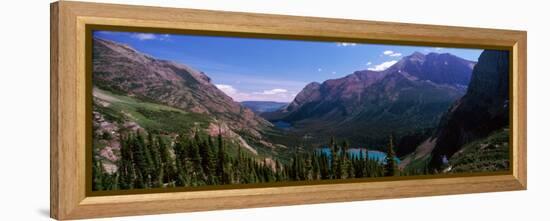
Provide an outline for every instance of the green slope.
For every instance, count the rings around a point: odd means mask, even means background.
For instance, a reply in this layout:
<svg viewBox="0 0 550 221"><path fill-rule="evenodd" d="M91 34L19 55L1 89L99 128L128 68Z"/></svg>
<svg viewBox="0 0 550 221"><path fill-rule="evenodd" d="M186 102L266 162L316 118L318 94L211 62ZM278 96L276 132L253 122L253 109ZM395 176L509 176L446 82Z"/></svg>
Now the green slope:
<svg viewBox="0 0 550 221"><path fill-rule="evenodd" d="M509 129L503 129L492 133L492 134L485 138L483 138L465 145L461 150L453 155L449 160L449 164L451 167L450 173L477 172L482 172L501 171L509 169L510 160L509 159Z"/></svg>
<svg viewBox="0 0 550 221"><path fill-rule="evenodd" d="M178 133L189 130L196 127L207 128L209 124L212 120L206 115L184 111L180 109L160 104L144 101L140 99L127 96L118 95L105 90L94 88L94 96L109 103L105 107L94 102L94 110L100 112L108 119L115 122L133 121L149 131L172 133Z"/></svg>
<svg viewBox="0 0 550 221"><path fill-rule="evenodd" d="M189 112L162 104L136 97L127 96L98 88L93 88L94 95L93 110L102 114L106 120L122 125L126 122L134 122L147 131L156 134L178 134L182 133L186 134L196 129L203 132L202 136L206 136L204 129L208 128L211 122L215 121L213 118L205 114ZM270 157L279 158L279 153L273 149L265 146L259 143L254 139L249 137L245 134L241 134L244 140L256 150L258 154L255 157L262 160L266 157ZM226 144L227 146L227 153L231 156L236 156L240 145L235 139L228 139ZM99 150L105 146L106 140L97 136L94 140L94 149ZM247 148L242 148L242 151L246 152ZM169 135L164 138L169 139ZM168 139L166 143L171 143Z"/></svg>

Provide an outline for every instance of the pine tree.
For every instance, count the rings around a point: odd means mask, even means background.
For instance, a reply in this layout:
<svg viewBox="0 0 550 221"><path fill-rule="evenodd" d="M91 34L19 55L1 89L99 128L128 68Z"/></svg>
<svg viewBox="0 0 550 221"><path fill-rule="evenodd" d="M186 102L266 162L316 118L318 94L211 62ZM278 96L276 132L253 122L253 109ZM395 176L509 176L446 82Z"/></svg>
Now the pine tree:
<svg viewBox="0 0 550 221"><path fill-rule="evenodd" d="M218 135L218 148L217 159L216 174L220 183L223 184L228 184L229 182L229 177L226 170L225 169L226 159L225 154L224 143L222 137L221 129L220 128Z"/></svg>
<svg viewBox="0 0 550 221"><path fill-rule="evenodd" d="M393 148L393 138L390 134L388 149L385 160L385 174L383 175L388 176L396 176L397 174L397 167L394 157L395 159L395 154Z"/></svg>
<svg viewBox="0 0 550 221"><path fill-rule="evenodd" d="M365 169L364 176L365 177L372 177L373 172L372 169L371 167L370 169L370 164L371 160L369 154L368 149L366 149L365 152L364 171Z"/></svg>
<svg viewBox="0 0 550 221"><path fill-rule="evenodd" d="M175 181L176 186L188 186L190 181L189 180L189 172L187 168L187 160L188 152L186 147L185 146L190 142L186 138L184 134L180 134L176 139L176 142L174 143L175 163L176 170L177 170L175 174Z"/></svg>
<svg viewBox="0 0 550 221"><path fill-rule="evenodd" d="M201 164L202 168L204 171L205 176L208 177L212 174L210 174L210 169L211 155L210 148L207 141L203 141L199 146L199 152L201 159Z"/></svg>
<svg viewBox="0 0 550 221"><path fill-rule="evenodd" d="M119 160L118 170L119 178L119 185L121 189L134 189L135 171L135 167L134 167L132 151L130 144L130 136L125 137L121 135L119 139L120 141L120 149L121 157Z"/></svg>
<svg viewBox="0 0 550 221"><path fill-rule="evenodd" d="M350 162L348 153L349 147L349 145L347 141L344 141L342 145L342 163L341 161L342 167L341 165L342 169L341 174L342 174L342 178L350 178L352 177L353 169L351 166L351 162Z"/></svg>
<svg viewBox="0 0 550 221"><path fill-rule="evenodd" d="M147 188L147 180L149 176L148 171L148 162L146 154L146 147L144 139L141 133L139 130L135 137L130 137L130 145L132 150L133 160L135 164L136 168L136 173L135 188Z"/></svg>
<svg viewBox="0 0 550 221"><path fill-rule="evenodd" d="M188 178L189 176L187 168L184 164L186 163L180 158L178 156L175 161L176 166L177 170L175 182L176 187L177 186L189 186L189 182Z"/></svg>
<svg viewBox="0 0 550 221"><path fill-rule="evenodd" d="M92 171L93 176L92 189L96 191L98 191L105 190L104 181L104 176L106 175L104 170L103 167L101 160L98 160L94 159L95 163L93 164Z"/></svg>
<svg viewBox="0 0 550 221"><path fill-rule="evenodd" d="M309 155L307 154L305 154L303 162L304 162L304 180L312 180L314 175L313 166L313 161Z"/></svg>
<svg viewBox="0 0 550 221"><path fill-rule="evenodd" d="M215 147L213 140L213 139L209 134L207 143L209 155L208 170L210 171L208 172L209 176L209 183L212 184L217 184L218 181L216 175L216 167L217 163Z"/></svg>
<svg viewBox="0 0 550 221"><path fill-rule="evenodd" d="M160 179L161 185L165 183L171 183L175 181L176 172L175 171L173 158L172 157L170 151L162 138L158 138L158 144L160 155L160 165L162 169L162 176L158 178Z"/></svg>
<svg viewBox="0 0 550 221"><path fill-rule="evenodd" d="M203 170L202 165L202 160L200 152L202 141L200 138L198 131L195 131L194 140L188 144L189 150L189 154L188 158L190 159L191 163L191 171L193 181L192 184L194 186L201 185L201 184L205 179Z"/></svg>
<svg viewBox="0 0 550 221"><path fill-rule="evenodd" d="M320 176L320 166L318 154L315 152L313 152L310 159L312 168L311 179L314 180L318 180Z"/></svg>
<svg viewBox="0 0 550 221"><path fill-rule="evenodd" d="M235 183L240 183L244 182L243 177L244 177L243 174L245 173L243 163L241 163L244 157L243 155L241 146L239 144L237 151L237 158L232 164L233 169L234 167L234 177Z"/></svg>
<svg viewBox="0 0 550 221"><path fill-rule="evenodd" d="M279 161L278 159L275 159L275 177L276 181L282 181L283 179L280 162Z"/></svg>
<svg viewBox="0 0 550 221"><path fill-rule="evenodd" d="M330 161L331 159L331 165L330 169L331 173L331 178L334 179L338 179L337 174L340 168L338 168L338 148L335 140L332 136L329 145L330 149L331 147L331 156Z"/></svg>
<svg viewBox="0 0 550 221"><path fill-rule="evenodd" d="M335 177L336 179L340 179L344 178L344 171L345 157L346 153L344 151L344 147L339 147L335 144L334 150L335 148L337 154L335 160L336 165L335 172ZM344 144L346 144L345 141Z"/></svg>
<svg viewBox="0 0 550 221"><path fill-rule="evenodd" d="M365 158L364 160L363 150L361 149L359 149L359 154L358 158L354 163L355 167L355 176L356 178L360 178L365 176L364 162Z"/></svg>
<svg viewBox="0 0 550 221"><path fill-rule="evenodd" d="M331 178L330 173L329 159L325 153L321 151L320 156L320 178L323 179L329 179Z"/></svg>
<svg viewBox="0 0 550 221"><path fill-rule="evenodd" d="M149 133L148 138L149 154L151 161L151 168L149 173L151 174L152 184L153 187L161 187L162 185L162 176L164 176L164 169L162 168L162 164L159 147L157 140L161 138L157 137L156 140L152 133Z"/></svg>
<svg viewBox="0 0 550 221"><path fill-rule="evenodd" d="M298 157L296 151L295 149L294 153L294 157L293 155L291 167L289 172L290 178L290 179L295 181L299 180L298 171Z"/></svg>
<svg viewBox="0 0 550 221"><path fill-rule="evenodd" d="M352 178L388 176L397 176L400 172L397 167L395 160L393 137L390 136L386 157L382 162L369 158L368 150L362 150L356 155L348 153L349 143L345 141L338 145L332 136L329 145L330 152L321 151L301 152L296 149L290 160L284 163L275 158L271 165L266 157L262 162L244 152L240 146L236 146L236 156L229 155L227 149L233 147L231 143L226 143L220 130L217 136L217 140L211 136L201 137L199 131L195 130L186 134L182 133L173 139L174 145L170 146L165 143L168 138L151 133L128 133L120 136L120 157L117 163L118 170L112 174L106 173L101 162L93 162L93 190L125 189L182 186L193 186L227 184L259 183L292 180L346 179ZM402 172L407 174L426 173L423 170Z"/></svg>
<svg viewBox="0 0 550 221"><path fill-rule="evenodd" d="M341 154L338 154L335 160L336 164L335 173L335 179L342 179L343 171L342 162L343 160Z"/></svg>

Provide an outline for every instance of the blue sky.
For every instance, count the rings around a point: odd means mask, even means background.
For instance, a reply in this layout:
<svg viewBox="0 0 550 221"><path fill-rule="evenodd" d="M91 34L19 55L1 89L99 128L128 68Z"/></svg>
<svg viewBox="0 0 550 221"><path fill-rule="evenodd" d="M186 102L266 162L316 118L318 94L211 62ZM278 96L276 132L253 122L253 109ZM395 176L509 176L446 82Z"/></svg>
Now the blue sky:
<svg viewBox="0 0 550 221"><path fill-rule="evenodd" d="M359 70L382 70L390 66L404 56L409 55L416 51L426 54L431 52L440 53L450 53L468 60L476 61L483 50L473 49L443 48L391 45L286 40L222 37L164 34L121 32L95 31L93 36L126 44L144 53L160 59L171 60L188 65L207 74L216 86L237 101L254 100L289 102L304 86L313 81L322 82L329 79L340 78Z"/></svg>

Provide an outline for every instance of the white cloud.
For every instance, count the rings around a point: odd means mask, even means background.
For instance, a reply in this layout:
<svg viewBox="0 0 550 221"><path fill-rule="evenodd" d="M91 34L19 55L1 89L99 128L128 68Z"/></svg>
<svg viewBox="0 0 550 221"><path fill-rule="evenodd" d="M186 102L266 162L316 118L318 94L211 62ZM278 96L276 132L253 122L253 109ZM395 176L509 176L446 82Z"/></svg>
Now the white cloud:
<svg viewBox="0 0 550 221"><path fill-rule="evenodd" d="M292 101L296 95L296 92L291 92L285 89L279 88L272 89L268 90L265 90L261 92L249 92L251 93L241 91L231 85L223 84L216 84L216 87L229 96L234 100L239 102L244 101L269 101L288 102Z"/></svg>
<svg viewBox="0 0 550 221"><path fill-rule="evenodd" d="M215 84L215 86L223 92L230 97L235 101L245 101L252 100L250 99L252 95L240 91L231 85L223 84Z"/></svg>
<svg viewBox="0 0 550 221"><path fill-rule="evenodd" d="M427 53L442 53L446 51L446 48L436 47L429 47L422 50L425 51Z"/></svg>
<svg viewBox="0 0 550 221"><path fill-rule="evenodd" d="M159 39L159 40L163 41L167 41L170 40L171 36L170 34L164 34L160 36Z"/></svg>
<svg viewBox="0 0 550 221"><path fill-rule="evenodd" d="M318 68L318 72L321 72L322 70L322 68Z"/></svg>
<svg viewBox="0 0 550 221"><path fill-rule="evenodd" d="M344 42L337 42L337 44L336 42L337 46L342 47L352 46L356 46L357 45L356 43Z"/></svg>
<svg viewBox="0 0 550 221"><path fill-rule="evenodd" d="M391 61L387 61L380 64L376 65L372 68L368 68L368 70L375 71L382 71L390 67L396 63L397 63L397 60L393 60Z"/></svg>
<svg viewBox="0 0 550 221"><path fill-rule="evenodd" d="M220 84L216 84L215 86L222 91L228 95L231 96L231 94L237 94L237 90L232 86L230 85Z"/></svg>
<svg viewBox="0 0 550 221"><path fill-rule="evenodd" d="M118 35L119 33L120 32L106 31L100 30L102 31L95 31L93 32L95 36L95 34L111 35Z"/></svg>
<svg viewBox="0 0 550 221"><path fill-rule="evenodd" d="M372 65L372 61L371 63L370 61L365 64L368 66Z"/></svg>
<svg viewBox="0 0 550 221"><path fill-rule="evenodd" d="M152 40L156 39L156 35L148 33L134 33L132 36L132 37L143 41L144 40Z"/></svg>
<svg viewBox="0 0 550 221"><path fill-rule="evenodd" d="M255 73L256 76L248 75L240 73L229 72L225 72L221 71L222 72L216 72L217 78L215 79L219 82L234 82L237 80L244 84L256 85L256 86L264 88L290 88L300 90L305 86L310 82L306 82L289 80L269 79L264 77L259 77L269 75L264 73Z"/></svg>
<svg viewBox="0 0 550 221"><path fill-rule="evenodd" d="M402 56L402 54L397 52L395 52L391 50L387 50L383 52L383 56L384 55L392 57L398 57Z"/></svg>
<svg viewBox="0 0 550 221"><path fill-rule="evenodd" d="M270 95L279 94L289 92L285 89L275 88L276 89L266 90L262 91L264 92L262 92L258 94Z"/></svg>
<svg viewBox="0 0 550 221"><path fill-rule="evenodd" d="M143 41L146 40L158 40L162 41L169 40L171 36L168 34L161 34L143 33L134 33L130 36L132 37Z"/></svg>

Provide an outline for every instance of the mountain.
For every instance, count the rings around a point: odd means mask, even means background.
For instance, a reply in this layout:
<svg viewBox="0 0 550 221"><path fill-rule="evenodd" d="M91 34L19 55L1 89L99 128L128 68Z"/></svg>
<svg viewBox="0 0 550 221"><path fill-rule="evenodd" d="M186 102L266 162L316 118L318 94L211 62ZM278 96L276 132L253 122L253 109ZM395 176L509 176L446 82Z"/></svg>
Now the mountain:
<svg viewBox="0 0 550 221"><path fill-rule="evenodd" d="M427 80L438 84L459 85L465 86L469 84L472 71L475 62L469 61L448 53L439 54L437 53L430 53L426 55L416 52L411 55L401 60L387 70L387 72L404 71L409 75L420 80Z"/></svg>
<svg viewBox="0 0 550 221"><path fill-rule="evenodd" d="M450 158L461 149L464 145L474 141L488 136L496 131L509 127L509 52L505 51L489 50L485 50L480 56L478 63L473 70L472 77L467 93L451 107L442 119L437 131L434 137L435 143L431 156L430 167L437 168L443 164L442 158Z"/></svg>
<svg viewBox="0 0 550 221"><path fill-rule="evenodd" d="M274 113L261 115L272 121L283 121L291 123L296 133L313 137L315 143L315 137L322 139L329 135L348 138L353 145L381 145L385 144L388 134L395 133L399 137L409 132L436 127L441 115L447 111L448 107L465 93L474 63L449 54L440 54L432 53L425 55L417 52L403 58L394 65L383 71L357 71L342 78L328 80L322 83L313 82L307 85L288 106Z"/></svg>
<svg viewBox="0 0 550 221"><path fill-rule="evenodd" d="M260 114L260 113L277 111L287 105L289 104L287 103L282 102L264 101L242 101L241 104L242 105L250 109L256 113Z"/></svg>
<svg viewBox="0 0 550 221"><path fill-rule="evenodd" d="M219 131L218 127L227 128L233 132L243 135L257 138L261 137L261 131L263 127L270 127L270 123L257 115L252 111L236 102L216 87L205 73L193 69L185 65L169 61L157 59L139 52L128 46L110 41L93 38L93 78L94 86L106 91L122 94L148 102L157 103L195 114L200 114L209 118L207 127L212 131ZM160 117L160 113L153 116ZM162 113L166 115L170 113Z"/></svg>

